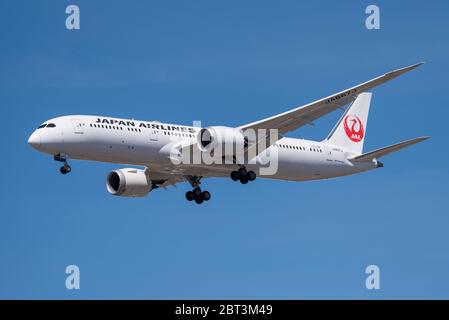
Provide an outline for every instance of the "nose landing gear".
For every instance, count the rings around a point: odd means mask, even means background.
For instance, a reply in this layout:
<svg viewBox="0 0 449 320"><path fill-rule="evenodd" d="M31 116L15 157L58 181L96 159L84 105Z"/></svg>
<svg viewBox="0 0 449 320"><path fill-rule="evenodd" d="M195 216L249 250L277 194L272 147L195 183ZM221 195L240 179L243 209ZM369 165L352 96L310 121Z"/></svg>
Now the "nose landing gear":
<svg viewBox="0 0 449 320"><path fill-rule="evenodd" d="M237 170L238 171L232 171L230 175L232 180L235 181L241 180L239 181L243 184L247 184L250 181L254 181L256 178L256 173L253 171L246 171L248 170L244 167L242 167Z"/></svg>
<svg viewBox="0 0 449 320"><path fill-rule="evenodd" d="M60 169L61 174L65 175L66 174L72 171L70 165L68 165L66 157L60 154L54 156L54 160L63 163L63 165Z"/></svg>

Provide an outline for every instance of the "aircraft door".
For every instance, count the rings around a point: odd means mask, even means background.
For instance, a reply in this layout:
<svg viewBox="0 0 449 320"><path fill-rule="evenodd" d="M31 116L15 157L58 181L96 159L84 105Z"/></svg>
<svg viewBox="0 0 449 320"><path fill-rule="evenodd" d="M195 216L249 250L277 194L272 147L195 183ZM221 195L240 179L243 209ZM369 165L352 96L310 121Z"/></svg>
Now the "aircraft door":
<svg viewBox="0 0 449 320"><path fill-rule="evenodd" d="M76 119L72 119L72 123L75 135L76 134L84 134L84 124L82 120Z"/></svg>
<svg viewBox="0 0 449 320"><path fill-rule="evenodd" d="M150 141L158 141L158 130L154 129L150 129Z"/></svg>

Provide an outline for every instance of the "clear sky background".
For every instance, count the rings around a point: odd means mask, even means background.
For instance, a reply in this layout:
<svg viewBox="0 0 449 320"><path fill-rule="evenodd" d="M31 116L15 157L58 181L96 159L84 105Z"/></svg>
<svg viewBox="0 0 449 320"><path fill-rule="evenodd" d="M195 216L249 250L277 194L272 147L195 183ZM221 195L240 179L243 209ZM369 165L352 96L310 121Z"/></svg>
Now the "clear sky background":
<svg viewBox="0 0 449 320"><path fill-rule="evenodd" d="M449 114L449 52L448 1L374 1L381 8L381 30L369 31L365 27L367 1L50 1L0 1L0 104L2 115L0 206L0 298L205 298L286 298L449 298L449 182L447 121ZM107 173L118 165L72 161L72 173L64 177L58 171L60 164L27 146L27 138L42 121L65 114L92 114L187 124L200 119L204 125L240 125L288 110L382 74L424 60L428 64L374 90L365 151L417 136L431 135L433 139L382 159L386 167L365 174L325 181L298 183L260 179L245 186L227 179L204 180L204 187L212 193L212 201L199 206L184 199L187 183L168 190L157 190L141 200L109 196L104 185ZM322 140L342 113L336 112L318 121L315 127L301 128L289 136ZM65 6L74 3L81 8L81 31L68 31L65 27ZM365 266L376 263L381 269L381 290L371 292L365 288ZM75 264L81 268L81 290L71 292L65 288L65 266Z"/></svg>

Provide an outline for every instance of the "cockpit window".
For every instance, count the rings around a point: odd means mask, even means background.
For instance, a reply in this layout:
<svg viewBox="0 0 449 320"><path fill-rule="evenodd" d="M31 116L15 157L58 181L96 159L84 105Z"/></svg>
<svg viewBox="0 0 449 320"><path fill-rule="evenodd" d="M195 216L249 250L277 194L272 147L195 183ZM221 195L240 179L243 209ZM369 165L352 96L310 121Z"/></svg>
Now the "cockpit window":
<svg viewBox="0 0 449 320"><path fill-rule="evenodd" d="M47 126L47 124L43 124L41 125L36 129L40 129L43 128Z"/></svg>
<svg viewBox="0 0 449 320"><path fill-rule="evenodd" d="M47 128L53 128L57 126L53 123L49 123L47 126Z"/></svg>

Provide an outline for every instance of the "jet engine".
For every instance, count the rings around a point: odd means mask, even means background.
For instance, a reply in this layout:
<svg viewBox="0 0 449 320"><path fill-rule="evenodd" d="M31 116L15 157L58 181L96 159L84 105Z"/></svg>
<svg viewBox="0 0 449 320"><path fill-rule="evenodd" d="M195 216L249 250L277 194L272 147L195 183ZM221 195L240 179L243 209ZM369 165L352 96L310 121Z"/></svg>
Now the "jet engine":
<svg viewBox="0 0 449 320"><path fill-rule="evenodd" d="M112 171L108 174L106 184L108 192L115 196L134 197L143 197L147 195L152 189L152 182L147 176L144 170L137 169L133 168L126 168Z"/></svg>
<svg viewBox="0 0 449 320"><path fill-rule="evenodd" d="M234 128L218 126L213 126L215 127L210 127L201 129L198 135L197 141L199 149L204 152L208 152L220 148L222 151L222 155L227 156L232 156L238 153L242 153L244 149L248 146L248 140L246 136L239 130Z"/></svg>

